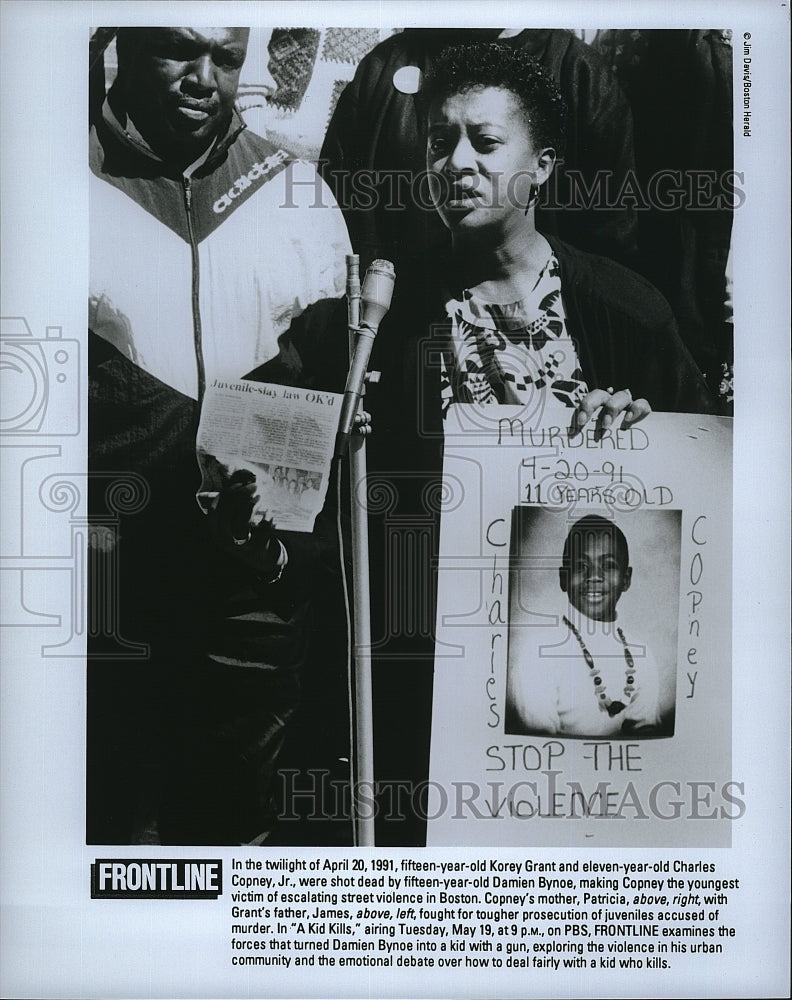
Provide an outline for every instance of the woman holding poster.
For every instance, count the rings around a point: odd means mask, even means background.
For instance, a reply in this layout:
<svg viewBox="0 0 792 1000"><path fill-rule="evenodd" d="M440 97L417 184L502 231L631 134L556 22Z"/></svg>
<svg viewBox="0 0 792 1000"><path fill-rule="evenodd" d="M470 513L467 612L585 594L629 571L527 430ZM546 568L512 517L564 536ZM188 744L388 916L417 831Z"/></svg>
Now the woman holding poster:
<svg viewBox="0 0 792 1000"><path fill-rule="evenodd" d="M394 669L375 670L376 752L380 780L419 786L426 779L434 660L444 652L434 642L437 550L442 499L444 416L452 403L522 406L533 427L552 406L575 434L596 417L595 434L603 433L618 420L627 429L654 411L713 413L716 407L704 380L678 334L670 306L646 280L613 261L578 250L536 230L535 213L541 190L564 154L564 103L554 83L525 51L496 42L476 41L443 49L420 94L428 110L427 176L432 203L451 235L450 253L409 287L397 285L396 302L380 328L371 363L384 374L367 398L376 431L370 447L369 488L372 514L371 551L382 587L371 596L376 656ZM378 843L421 842L421 823L408 815L404 833L397 832L402 815L392 810L378 832ZM403 737L403 718L411 717L416 735L406 746Z"/></svg>

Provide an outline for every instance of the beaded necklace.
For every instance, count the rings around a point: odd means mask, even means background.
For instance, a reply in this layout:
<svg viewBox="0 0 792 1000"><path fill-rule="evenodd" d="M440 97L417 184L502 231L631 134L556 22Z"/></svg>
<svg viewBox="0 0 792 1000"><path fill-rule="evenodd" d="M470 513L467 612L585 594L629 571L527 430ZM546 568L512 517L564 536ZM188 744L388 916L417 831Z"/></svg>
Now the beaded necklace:
<svg viewBox="0 0 792 1000"><path fill-rule="evenodd" d="M591 677L594 685L594 693L601 710L607 711L610 716L614 716L625 709L625 703L612 700L607 693L600 674L595 665L593 658L584 641L579 631L565 615L563 620L577 640L580 646ZM617 626L616 633L623 647L626 664L626 681L624 689L624 694L629 704L635 691L634 681L635 677L635 663L622 629Z"/></svg>

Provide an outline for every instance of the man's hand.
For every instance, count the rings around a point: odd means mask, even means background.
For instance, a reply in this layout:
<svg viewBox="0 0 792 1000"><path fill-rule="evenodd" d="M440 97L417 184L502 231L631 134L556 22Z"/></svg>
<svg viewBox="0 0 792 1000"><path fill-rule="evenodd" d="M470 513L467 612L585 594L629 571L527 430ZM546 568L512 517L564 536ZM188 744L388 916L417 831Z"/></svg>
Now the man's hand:
<svg viewBox="0 0 792 1000"><path fill-rule="evenodd" d="M250 519L258 499L255 477L251 471L242 469L234 472L219 492L215 508L211 515L214 534L217 542L224 551L243 562L266 581L276 579L283 554L273 523L265 516L255 525Z"/></svg>

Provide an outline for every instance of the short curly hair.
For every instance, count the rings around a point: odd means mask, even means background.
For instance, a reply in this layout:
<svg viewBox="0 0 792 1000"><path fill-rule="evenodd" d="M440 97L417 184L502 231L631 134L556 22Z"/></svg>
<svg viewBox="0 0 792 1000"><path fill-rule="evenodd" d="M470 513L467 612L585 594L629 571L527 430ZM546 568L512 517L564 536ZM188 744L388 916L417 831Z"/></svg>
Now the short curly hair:
<svg viewBox="0 0 792 1000"><path fill-rule="evenodd" d="M572 525L565 540L562 557L562 570L570 571L575 557L580 551L586 540L593 535L603 534L610 538L619 558L626 568L629 564L629 548L625 535L615 523L599 515L587 515L582 518Z"/></svg>
<svg viewBox="0 0 792 1000"><path fill-rule="evenodd" d="M536 148L553 147L558 157L564 157L566 105L555 82L537 61L524 49L499 41L472 41L448 46L440 51L425 81L421 95L427 111L430 104L454 94L485 88L502 88L514 94L523 110L532 141Z"/></svg>

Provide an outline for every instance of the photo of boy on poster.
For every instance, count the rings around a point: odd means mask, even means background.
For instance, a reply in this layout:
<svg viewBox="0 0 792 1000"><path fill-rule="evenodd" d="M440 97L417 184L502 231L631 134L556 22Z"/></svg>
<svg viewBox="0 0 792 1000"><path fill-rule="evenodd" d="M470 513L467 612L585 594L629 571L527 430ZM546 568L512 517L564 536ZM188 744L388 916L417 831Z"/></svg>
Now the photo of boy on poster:
<svg viewBox="0 0 792 1000"><path fill-rule="evenodd" d="M672 735L674 728L680 532L680 511L637 512L614 519L591 513L545 511L532 507L515 508L512 531L510 616L505 729L507 734L630 740ZM562 551L553 560L552 545L569 524Z"/></svg>

